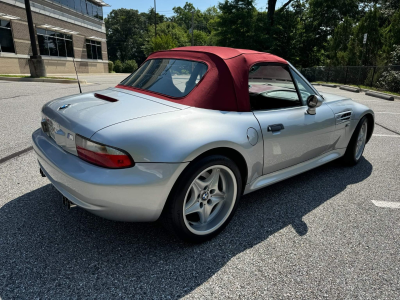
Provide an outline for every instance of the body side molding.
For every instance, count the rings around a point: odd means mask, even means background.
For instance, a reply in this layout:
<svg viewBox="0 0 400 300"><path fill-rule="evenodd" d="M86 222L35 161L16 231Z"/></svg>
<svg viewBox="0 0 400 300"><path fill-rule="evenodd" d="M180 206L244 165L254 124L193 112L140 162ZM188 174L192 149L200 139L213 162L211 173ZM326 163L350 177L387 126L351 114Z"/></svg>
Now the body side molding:
<svg viewBox="0 0 400 300"><path fill-rule="evenodd" d="M244 194L247 194L262 188L273 184L286 179L297 175L301 173L305 172L329 162L334 160L344 155L346 148L341 149L337 149L324 154L316 158L285 169L261 176L255 180L251 183L246 185L245 189Z"/></svg>

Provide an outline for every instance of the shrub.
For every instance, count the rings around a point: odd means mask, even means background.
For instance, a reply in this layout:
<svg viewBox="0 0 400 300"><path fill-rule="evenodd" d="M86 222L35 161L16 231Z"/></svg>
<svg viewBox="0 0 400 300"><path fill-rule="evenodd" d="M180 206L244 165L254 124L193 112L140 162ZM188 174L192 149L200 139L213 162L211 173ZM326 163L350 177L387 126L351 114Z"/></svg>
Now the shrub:
<svg viewBox="0 0 400 300"><path fill-rule="evenodd" d="M389 91L400 93L400 71L395 71L390 69L387 71L382 73L382 75L378 83L378 86L383 89Z"/></svg>
<svg viewBox="0 0 400 300"><path fill-rule="evenodd" d="M111 61L108 62L108 67L109 73L112 73L114 70L114 63Z"/></svg>
<svg viewBox="0 0 400 300"><path fill-rule="evenodd" d="M138 66L135 60L128 60L124 62L122 66L122 72L125 73L131 73L135 71L138 67Z"/></svg>
<svg viewBox="0 0 400 300"><path fill-rule="evenodd" d="M118 60L116 61L115 62L114 67L114 71L117 73L121 73L122 71L123 66L121 62Z"/></svg>
<svg viewBox="0 0 400 300"><path fill-rule="evenodd" d="M391 62L392 64L386 72L383 72L378 82L378 86L383 89L385 90L399 93L400 91L400 71L398 67L394 67L394 65L398 65L400 62L400 45L396 45L398 46L394 46L394 50L391 54Z"/></svg>
<svg viewBox="0 0 400 300"><path fill-rule="evenodd" d="M375 86L378 82L379 79L384 71L385 67L381 67L377 66L378 67L372 68L370 69L368 73L367 77L364 82L365 87L366 86ZM374 75L373 79L372 76L372 75ZM372 82L372 85L371 84Z"/></svg>

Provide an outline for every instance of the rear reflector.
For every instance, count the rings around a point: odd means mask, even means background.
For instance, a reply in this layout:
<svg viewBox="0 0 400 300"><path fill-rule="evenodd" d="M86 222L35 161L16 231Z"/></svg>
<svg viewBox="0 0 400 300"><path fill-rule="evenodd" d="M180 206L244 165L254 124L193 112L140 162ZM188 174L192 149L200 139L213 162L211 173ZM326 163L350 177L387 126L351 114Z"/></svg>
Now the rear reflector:
<svg viewBox="0 0 400 300"><path fill-rule="evenodd" d="M100 94L96 93L94 93L94 96L97 98L111 102L117 102L118 100L114 98Z"/></svg>
<svg viewBox="0 0 400 300"><path fill-rule="evenodd" d="M78 155L80 158L88 162L102 167L115 169L120 168L126 168L134 166L134 162L130 155L122 150L116 149L112 147L96 143L81 136L76 135L76 147Z"/></svg>

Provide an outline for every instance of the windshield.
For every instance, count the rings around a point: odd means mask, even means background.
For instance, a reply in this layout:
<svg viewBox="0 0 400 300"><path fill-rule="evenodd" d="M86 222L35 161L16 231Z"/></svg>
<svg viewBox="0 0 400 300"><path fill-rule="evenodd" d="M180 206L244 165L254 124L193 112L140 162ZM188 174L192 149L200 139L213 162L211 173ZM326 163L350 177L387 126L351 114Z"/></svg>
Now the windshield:
<svg viewBox="0 0 400 300"><path fill-rule="evenodd" d="M207 71L207 65L204 63L186 60L174 59L152 59L147 61L135 72L121 82L122 85L139 88L173 97L183 97L190 93Z"/></svg>

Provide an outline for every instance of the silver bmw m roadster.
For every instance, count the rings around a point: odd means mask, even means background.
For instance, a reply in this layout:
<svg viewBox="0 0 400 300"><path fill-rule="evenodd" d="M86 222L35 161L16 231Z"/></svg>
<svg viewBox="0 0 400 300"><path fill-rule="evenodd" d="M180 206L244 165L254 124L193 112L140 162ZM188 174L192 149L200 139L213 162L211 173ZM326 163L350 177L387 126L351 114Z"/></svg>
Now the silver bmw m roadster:
<svg viewBox="0 0 400 300"><path fill-rule="evenodd" d="M41 128L34 132L32 138L41 173L60 191L66 204L83 208L99 216L114 220L134 222L154 221L162 217L163 222L182 239L200 243L220 233L233 216L241 196L339 158L348 165L357 164L374 129L374 112L367 107L342 97L331 94L321 94L287 61L274 55L248 50L206 46L201 47L186 47L152 53L140 68L115 87L93 93L80 94L51 101L43 106Z"/></svg>

